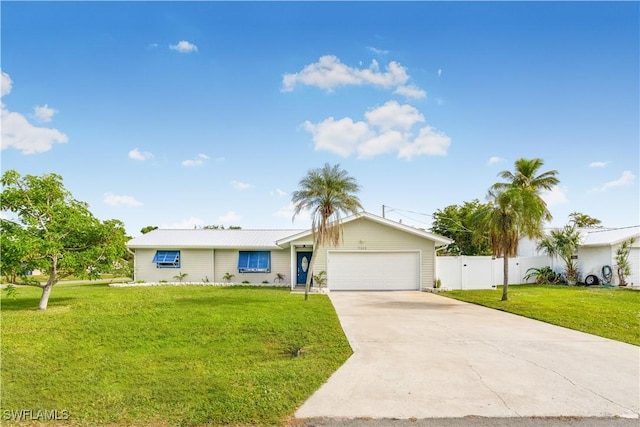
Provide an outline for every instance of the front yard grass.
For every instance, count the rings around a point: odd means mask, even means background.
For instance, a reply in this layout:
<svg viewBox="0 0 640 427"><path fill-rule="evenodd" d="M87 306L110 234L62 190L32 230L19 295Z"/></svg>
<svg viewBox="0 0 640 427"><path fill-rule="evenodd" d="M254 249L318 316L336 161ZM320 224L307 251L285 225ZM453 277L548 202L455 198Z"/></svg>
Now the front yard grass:
<svg viewBox="0 0 640 427"><path fill-rule="evenodd" d="M156 287L110 288L105 284L55 285L47 311L37 311L40 288L19 288L17 298L9 298L2 292L1 310L2 390L0 412L27 410L69 411L68 425L274 425L283 422L349 357L351 351L329 299L323 295L313 295L305 302L302 295L289 293L289 289L233 287Z"/></svg>
<svg viewBox="0 0 640 427"><path fill-rule="evenodd" d="M509 285L509 301L500 301L502 286L495 290L457 290L440 293L440 295L520 315L576 330L640 346L640 291L614 288L590 288L571 286L547 285Z"/></svg>

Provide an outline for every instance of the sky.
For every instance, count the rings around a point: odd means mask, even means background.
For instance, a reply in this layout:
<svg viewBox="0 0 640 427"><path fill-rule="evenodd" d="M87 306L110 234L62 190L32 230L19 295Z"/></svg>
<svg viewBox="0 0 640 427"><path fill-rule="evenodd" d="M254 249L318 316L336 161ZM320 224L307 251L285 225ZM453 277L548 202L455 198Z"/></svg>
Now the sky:
<svg viewBox="0 0 640 427"><path fill-rule="evenodd" d="M548 226L563 226L575 211L600 219L605 227L640 225L640 141L639 2L4 2L0 4L1 19L2 171L13 169L24 175L60 174L67 189L100 219L121 219L132 237L140 234L141 227L191 228L209 225L240 226L248 229L305 228L311 225L307 214L292 220L291 194L308 170L337 163L361 184L358 196L366 211L394 220L420 227L430 227L434 211L476 199L485 202L488 188L520 158L539 158L545 161L541 171L558 170L559 185L543 195L554 218Z"/></svg>

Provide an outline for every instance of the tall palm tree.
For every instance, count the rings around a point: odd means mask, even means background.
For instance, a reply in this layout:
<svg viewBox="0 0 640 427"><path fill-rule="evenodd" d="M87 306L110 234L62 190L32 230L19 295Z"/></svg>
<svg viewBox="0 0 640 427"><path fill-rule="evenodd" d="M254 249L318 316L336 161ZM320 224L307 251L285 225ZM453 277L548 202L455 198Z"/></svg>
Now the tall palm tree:
<svg viewBox="0 0 640 427"><path fill-rule="evenodd" d="M293 219L303 211L310 211L312 218L312 234L314 242L314 250L319 250L320 246L325 245L337 246L341 242L342 236L342 218L345 213L354 214L363 209L356 193L361 189L355 179L337 164L332 166L327 162L324 167L308 171L307 175L298 182L300 190L292 192L292 201L295 205ZM309 288L316 257L312 256L305 288L305 300L308 299Z"/></svg>
<svg viewBox="0 0 640 427"><path fill-rule="evenodd" d="M516 255L519 238L523 235L533 238L542 236L542 226L545 221L549 221L552 217L541 195L542 190L550 190L560 182L556 176L559 172L552 170L538 174L543 162L540 158L528 159L516 159L514 172L508 171L502 171L498 176L507 181L494 184L489 190L488 197L491 202L488 208L483 212L480 220L481 224L489 234L493 257L503 257L503 286L502 301L508 300L508 258Z"/></svg>

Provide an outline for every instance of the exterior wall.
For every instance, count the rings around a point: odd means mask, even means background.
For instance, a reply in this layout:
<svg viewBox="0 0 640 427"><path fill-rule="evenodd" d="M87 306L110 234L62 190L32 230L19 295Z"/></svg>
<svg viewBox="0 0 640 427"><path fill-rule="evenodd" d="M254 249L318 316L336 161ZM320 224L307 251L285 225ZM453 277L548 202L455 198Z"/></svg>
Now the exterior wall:
<svg viewBox="0 0 640 427"><path fill-rule="evenodd" d="M631 268L631 277L627 278L627 282L632 286L640 286L640 248L638 247L633 247L630 252L629 259L630 264ZM635 245L637 246L638 242L636 240Z"/></svg>
<svg viewBox="0 0 640 427"><path fill-rule="evenodd" d="M236 283L241 283L246 280L252 283L260 283L265 280L273 284L277 273L283 274L285 278L281 285L291 284L291 277L289 277L290 265L290 253L289 249L277 250L270 250L271 254L271 273L242 273L238 272L238 258L240 249L215 249L215 282L224 283L224 275L228 272L234 276L231 282Z"/></svg>
<svg viewBox="0 0 640 427"><path fill-rule="evenodd" d="M260 283L265 280L273 283L277 273L282 273L285 277L282 285L290 284L288 273L290 266L290 259L289 250L271 250L271 273L239 273L237 267L239 250L187 249L171 249L180 250L181 264L180 268L159 268L152 262L157 249L135 249L135 280L142 280L149 283L162 281L173 282L177 280L173 277L181 273L188 273L183 282L201 282L206 281L224 283L223 277L227 271L234 275L232 282L237 283L247 280L253 283Z"/></svg>
<svg viewBox="0 0 640 427"><path fill-rule="evenodd" d="M584 280L586 276L593 274L598 277L601 282L602 280L602 266L609 265L615 273L615 263L613 259L613 253L610 246L598 246L596 247L581 247L578 251L578 269L580 273L580 280ZM614 276L612 279L612 283L616 283L617 278Z"/></svg>
<svg viewBox="0 0 640 427"><path fill-rule="evenodd" d="M146 282L155 282L164 281L173 282L177 280L173 277L181 273L188 273L183 281L187 282L191 281L198 282L203 281L207 276L211 282L213 275L213 257L214 253L212 249L172 249L175 250L180 250L180 268L157 268L155 263L152 262L156 253L156 249L135 249L135 280L142 280Z"/></svg>
<svg viewBox="0 0 640 427"><path fill-rule="evenodd" d="M327 250L335 249L340 250L378 250L382 251L413 250L421 250L421 288L433 287L435 263L435 247L433 241L363 218L358 218L343 225L343 242L336 247L326 246L319 248L313 248L314 266L314 275L321 271L327 271ZM298 245L310 240L310 236L306 236L297 241L290 242L293 245ZM327 283L327 287L331 288L331 284Z"/></svg>
<svg viewBox="0 0 640 427"><path fill-rule="evenodd" d="M632 245L629 254L629 262L631 269L631 275L626 278L626 281L629 286L640 286L640 244L639 239L637 239ZM619 281L617 273L615 257L616 250L623 244L621 243L611 247L611 266L613 270L613 284L619 285Z"/></svg>

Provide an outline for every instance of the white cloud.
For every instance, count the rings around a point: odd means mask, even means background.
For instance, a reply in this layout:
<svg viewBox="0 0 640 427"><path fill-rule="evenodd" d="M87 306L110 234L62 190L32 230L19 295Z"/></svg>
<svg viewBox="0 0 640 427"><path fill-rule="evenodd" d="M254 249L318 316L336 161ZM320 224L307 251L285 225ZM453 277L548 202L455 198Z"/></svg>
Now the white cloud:
<svg viewBox="0 0 640 427"><path fill-rule="evenodd" d="M447 135L438 131L430 126L426 126L421 128L418 136L413 142L405 143L403 147L399 150L398 157L410 160L415 156L424 155L431 155L446 156L448 147L450 146L451 140Z"/></svg>
<svg viewBox="0 0 640 427"><path fill-rule="evenodd" d="M0 97L3 97L11 92L12 88L12 80L8 74L4 72L3 73L0 68Z"/></svg>
<svg viewBox="0 0 640 427"><path fill-rule="evenodd" d="M185 40L183 40L173 45L169 45L169 49L177 51L181 53L186 53L197 52L198 50L197 46Z"/></svg>
<svg viewBox="0 0 640 427"><path fill-rule="evenodd" d="M13 148L18 150L25 154L32 154L45 152L50 150L55 143L64 143L68 142L68 136L54 128L37 127L33 125L22 115L15 112L11 112L2 107L1 116L2 127L1 138L2 142L1 145L2 149Z"/></svg>
<svg viewBox="0 0 640 427"><path fill-rule="evenodd" d="M25 154L32 154L45 152L50 150L55 143L64 143L68 142L68 136L56 129L34 126L20 113L9 111L2 101L0 120L2 124L1 137L1 149L13 148L18 150ZM12 89L12 80L8 74L0 70L0 93L2 97L9 94Z"/></svg>
<svg viewBox="0 0 640 427"><path fill-rule="evenodd" d="M407 104L401 105L396 101L388 101L383 106L370 110L365 113L365 117L370 125L385 131L393 129L400 130L409 130L417 123L426 121L424 117L415 107Z"/></svg>
<svg viewBox="0 0 640 427"><path fill-rule="evenodd" d="M203 165L205 161L209 159L209 156L205 154L201 153L197 155L195 159L188 159L181 162L182 165L186 167L195 167Z"/></svg>
<svg viewBox="0 0 640 427"><path fill-rule="evenodd" d="M410 85L406 85L398 86L393 93L404 96L407 98L422 99L426 97L426 91L412 84Z"/></svg>
<svg viewBox="0 0 640 427"><path fill-rule="evenodd" d="M231 183L234 189L241 191L246 190L247 190L254 187L252 184L242 182L234 180L230 182Z"/></svg>
<svg viewBox="0 0 640 427"><path fill-rule="evenodd" d="M133 149L128 152L128 157L135 160L139 160L142 161L147 160L153 158L153 154L149 152L144 151L144 152L139 151L137 147Z"/></svg>
<svg viewBox="0 0 640 427"><path fill-rule="evenodd" d="M487 165L491 165L503 162L506 160L497 156L493 156L489 158L487 162Z"/></svg>
<svg viewBox="0 0 640 427"><path fill-rule="evenodd" d="M53 117L57 112L57 110L48 106L46 103L45 105L41 106L34 106L34 117L40 122L51 122Z"/></svg>
<svg viewBox="0 0 640 427"><path fill-rule="evenodd" d="M449 137L427 125L420 129L417 137L413 138L411 128L417 124L425 121L424 116L414 107L406 104L401 105L395 101L389 101L382 106L365 112L365 121L354 122L349 116L336 121L333 117L316 124L307 121L303 124L303 128L312 135L315 149L333 152L341 156L346 157L356 152L360 158L368 158L385 153L396 152L398 157L410 160L415 156L422 155L446 155L451 141Z"/></svg>
<svg viewBox="0 0 640 427"><path fill-rule="evenodd" d="M406 143L406 138L404 134L396 130L390 130L378 135L364 141L357 146L357 151L360 158L370 158L378 155L400 150L402 146Z"/></svg>
<svg viewBox="0 0 640 427"><path fill-rule="evenodd" d="M596 161L589 163L589 165L588 166L592 168L602 168L606 166L609 162L601 161Z"/></svg>
<svg viewBox="0 0 640 427"><path fill-rule="evenodd" d="M202 160L198 159L189 159L181 161L181 164L186 167L193 167L200 166L204 163Z"/></svg>
<svg viewBox="0 0 640 427"><path fill-rule="evenodd" d="M438 69L437 71L438 77L441 77L442 73L442 69Z"/></svg>
<svg viewBox="0 0 640 427"><path fill-rule="evenodd" d="M557 205L568 203L567 195L568 191L566 188L558 186L554 186L550 191L544 191L541 195L542 199L544 200L548 207L551 207Z"/></svg>
<svg viewBox="0 0 640 427"><path fill-rule="evenodd" d="M275 190L270 192L270 195L273 196L278 195L276 196L282 197L286 196L288 193L284 191L277 188Z"/></svg>
<svg viewBox="0 0 640 427"><path fill-rule="evenodd" d="M389 50L377 49L379 48L371 47L367 47L368 50L375 54L380 55L385 55L389 53Z"/></svg>
<svg viewBox="0 0 640 427"><path fill-rule="evenodd" d="M312 86L331 91L338 87L350 85L359 85L368 84L384 88L391 88L405 85L409 79L406 69L394 60L386 66L386 71L381 72L377 61L373 60L369 68L353 68L342 63L336 56L326 55L319 58L318 62L307 65L300 72L284 74L282 92L292 92L298 84Z"/></svg>
<svg viewBox="0 0 640 427"><path fill-rule="evenodd" d="M617 179L606 183L602 186L594 189L596 191L605 191L612 188L624 186L629 185L635 181L635 175L630 171L624 171L621 176Z"/></svg>
<svg viewBox="0 0 640 427"><path fill-rule="evenodd" d="M161 225L159 228L164 229L190 229L199 228L204 225L204 221L197 217L190 217L181 220L181 221L173 223Z"/></svg>
<svg viewBox="0 0 640 427"><path fill-rule="evenodd" d="M228 211L225 215L218 217L217 222L224 224L234 225L236 225L231 223L236 223L240 221L242 217L235 212L233 211Z"/></svg>
<svg viewBox="0 0 640 427"><path fill-rule="evenodd" d="M346 157L353 153L358 145L375 136L366 123L362 122L354 122L348 117L335 121L333 117L330 117L317 124L313 124L307 120L303 125L304 129L312 134L315 148L317 150L325 150Z"/></svg>
<svg viewBox="0 0 640 427"><path fill-rule="evenodd" d="M133 196L125 195L118 195L111 193L105 193L104 195L103 202L108 205L113 206L122 206L135 207L140 206L143 204L137 200Z"/></svg>

